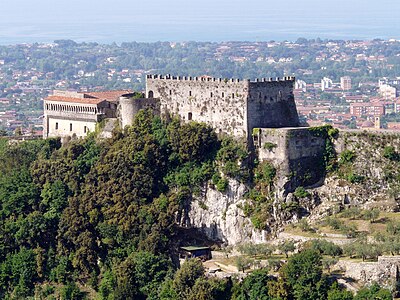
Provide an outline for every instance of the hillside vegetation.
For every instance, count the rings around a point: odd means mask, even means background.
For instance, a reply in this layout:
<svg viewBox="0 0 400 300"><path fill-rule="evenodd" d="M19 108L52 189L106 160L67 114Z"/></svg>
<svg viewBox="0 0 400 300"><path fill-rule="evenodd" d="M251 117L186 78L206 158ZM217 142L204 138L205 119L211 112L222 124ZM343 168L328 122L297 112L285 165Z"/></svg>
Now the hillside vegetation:
<svg viewBox="0 0 400 300"><path fill-rule="evenodd" d="M84 139L72 141L62 147L58 138L9 144L1 139L0 147L0 299L251 299L353 299L352 294L341 289L331 277L323 274L321 253L312 248L291 257L288 262L280 271L279 279L269 274L267 269L255 271L242 282L232 279L205 278L203 265L197 260L188 260L177 270L178 247L195 241L194 237L187 238L179 225L189 205L209 185L220 191L225 191L228 176L252 185L253 167L247 167L248 154L242 144L227 137L219 138L208 125L193 122L182 125L178 120L164 121L147 111L141 111L135 118L132 126L114 132L111 139L98 141L94 133ZM273 171L266 166L261 165L255 168L257 176L256 185L267 189ZM380 294L382 299L391 299L390 293L376 286L364 292L369 295Z"/></svg>

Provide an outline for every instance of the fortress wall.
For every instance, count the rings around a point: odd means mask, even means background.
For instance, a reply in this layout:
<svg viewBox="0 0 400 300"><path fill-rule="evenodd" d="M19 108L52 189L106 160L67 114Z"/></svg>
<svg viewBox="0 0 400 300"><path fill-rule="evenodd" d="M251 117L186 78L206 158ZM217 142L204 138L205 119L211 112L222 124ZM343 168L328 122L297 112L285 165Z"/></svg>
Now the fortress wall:
<svg viewBox="0 0 400 300"><path fill-rule="evenodd" d="M226 80L218 78L192 77L183 77L179 78L171 77L148 76L146 87L146 97L160 98L161 112L164 113L169 112L174 115L179 115L181 119L186 121L191 120L208 123L215 128L217 133L222 132L239 137L247 135L247 114L246 105L248 94L248 81L242 81L235 79Z"/></svg>
<svg viewBox="0 0 400 300"><path fill-rule="evenodd" d="M250 82L249 89L250 96L248 102L247 113L249 117L248 125L250 130L253 128L263 128L296 127L299 125L299 121L293 94L294 81L293 77L286 77L281 80L279 79L274 80L270 79L268 80L264 79L254 82Z"/></svg>
<svg viewBox="0 0 400 300"><path fill-rule="evenodd" d="M324 171L322 161L325 148L325 139L316 135L308 128L281 128L277 129L265 128L254 129L254 142L258 150L260 161L268 160L276 167L279 173L279 178L284 179L278 185L288 191L294 191L297 186L305 186L313 184L317 182L322 178Z"/></svg>
<svg viewBox="0 0 400 300"><path fill-rule="evenodd" d="M160 115L160 103L158 99L150 98L134 98L130 95L124 95L119 98L118 113L117 112L120 122L122 128L128 125L131 125L134 117L140 109L151 109L155 115Z"/></svg>

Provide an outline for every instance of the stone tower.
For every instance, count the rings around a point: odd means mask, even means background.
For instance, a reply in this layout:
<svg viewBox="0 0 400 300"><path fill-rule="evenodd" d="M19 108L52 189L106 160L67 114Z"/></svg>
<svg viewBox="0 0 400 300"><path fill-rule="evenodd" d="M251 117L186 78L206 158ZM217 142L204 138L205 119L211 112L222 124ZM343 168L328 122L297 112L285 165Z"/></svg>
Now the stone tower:
<svg viewBox="0 0 400 300"><path fill-rule="evenodd" d="M212 78L207 76L199 77L180 77L156 75L148 75L146 79L146 98L159 98L161 113L168 113L179 115L184 121L193 120L207 123L214 127L217 132L222 132L240 137L245 136L250 137L253 128L267 128L296 127L300 125L294 99L293 92L295 77L285 77L281 79L264 78L253 81L247 80Z"/></svg>

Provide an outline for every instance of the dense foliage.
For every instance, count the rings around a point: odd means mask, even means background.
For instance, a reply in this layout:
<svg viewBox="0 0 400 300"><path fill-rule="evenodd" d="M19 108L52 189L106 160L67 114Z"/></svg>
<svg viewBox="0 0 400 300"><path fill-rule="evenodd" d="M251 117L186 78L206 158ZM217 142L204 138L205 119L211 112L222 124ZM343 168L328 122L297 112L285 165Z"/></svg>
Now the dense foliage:
<svg viewBox="0 0 400 300"><path fill-rule="evenodd" d="M118 133L111 140L97 141L94 134L82 140L73 141L62 147L59 140L32 141L9 145L3 139L0 145L0 298L9 297L23 298L33 294L36 283L49 281L66 286L65 294L71 294L77 287L71 284L78 281L90 283L105 299L110 295L123 299L131 297L142 298L153 297L159 285L173 270L172 258L176 258L178 239L175 227L177 217L184 220L184 211L196 193L201 193L205 183L215 174L222 174L215 160L217 154L221 156L221 167L231 159L225 155L230 150L222 146L215 133L209 126L199 123L180 124L179 120L173 120L166 124L146 110L136 116L133 125Z"/></svg>
<svg viewBox="0 0 400 300"><path fill-rule="evenodd" d="M259 197L260 208L268 210L268 200L263 198L263 193L269 193L276 171L270 164L261 163L251 172L246 164L248 153L240 142L226 137L220 139L208 125L193 122L182 125L178 120L164 121L147 111L140 111L131 126L116 132L110 140L97 140L94 133L84 139L72 141L61 147L59 139L51 139L8 144L6 140L0 140L0 299L7 299L126 299L297 299L352 299L352 295L342 291L331 279L322 273L321 253L329 253L336 250L324 244L313 245L310 249L291 257L281 270L279 279L263 269L254 272L244 280L210 278L205 276L205 270L200 260L188 260L177 270L177 248L185 242L178 224L185 224L188 206L211 184L221 191L226 190L230 177L245 182L254 179L254 197ZM289 242L279 246L286 255L294 250L294 244ZM375 287L362 293L387 295ZM272 249L265 247L255 249L271 256ZM254 253L255 248L250 245L243 248L243 252ZM242 269L246 270L246 263L242 261Z"/></svg>

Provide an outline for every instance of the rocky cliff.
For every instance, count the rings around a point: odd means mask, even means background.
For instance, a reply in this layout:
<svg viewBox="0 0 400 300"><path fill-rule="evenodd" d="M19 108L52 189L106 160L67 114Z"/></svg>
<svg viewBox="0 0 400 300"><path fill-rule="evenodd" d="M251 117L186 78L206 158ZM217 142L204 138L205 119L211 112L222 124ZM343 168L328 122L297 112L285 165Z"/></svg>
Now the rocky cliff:
<svg viewBox="0 0 400 300"><path fill-rule="evenodd" d="M290 170L281 173L278 168L274 187L268 197L268 208L264 210L265 223L264 230L256 229L252 218L246 210L250 200L246 196L253 187L231 179L226 192L220 192L214 189L212 185L208 186L202 196L192 203L188 215L190 226L200 229L211 239L231 244L250 242L260 243L274 237L276 233L282 230L284 225L296 222L303 217L307 217L311 220L317 220L340 211L345 205L352 205L364 208L378 207L390 211L397 211L400 198L400 134L382 131L377 132L357 131L342 131L335 137L334 144L335 157L332 169L320 178L319 182L307 187L302 193L293 192L293 186L281 183L289 181L293 182L293 174L289 174ZM288 163L282 163L282 151L279 151L279 163L287 168ZM274 162L274 156L269 154L268 161ZM291 190L285 190L286 186L290 186ZM291 141L286 144L291 145Z"/></svg>

